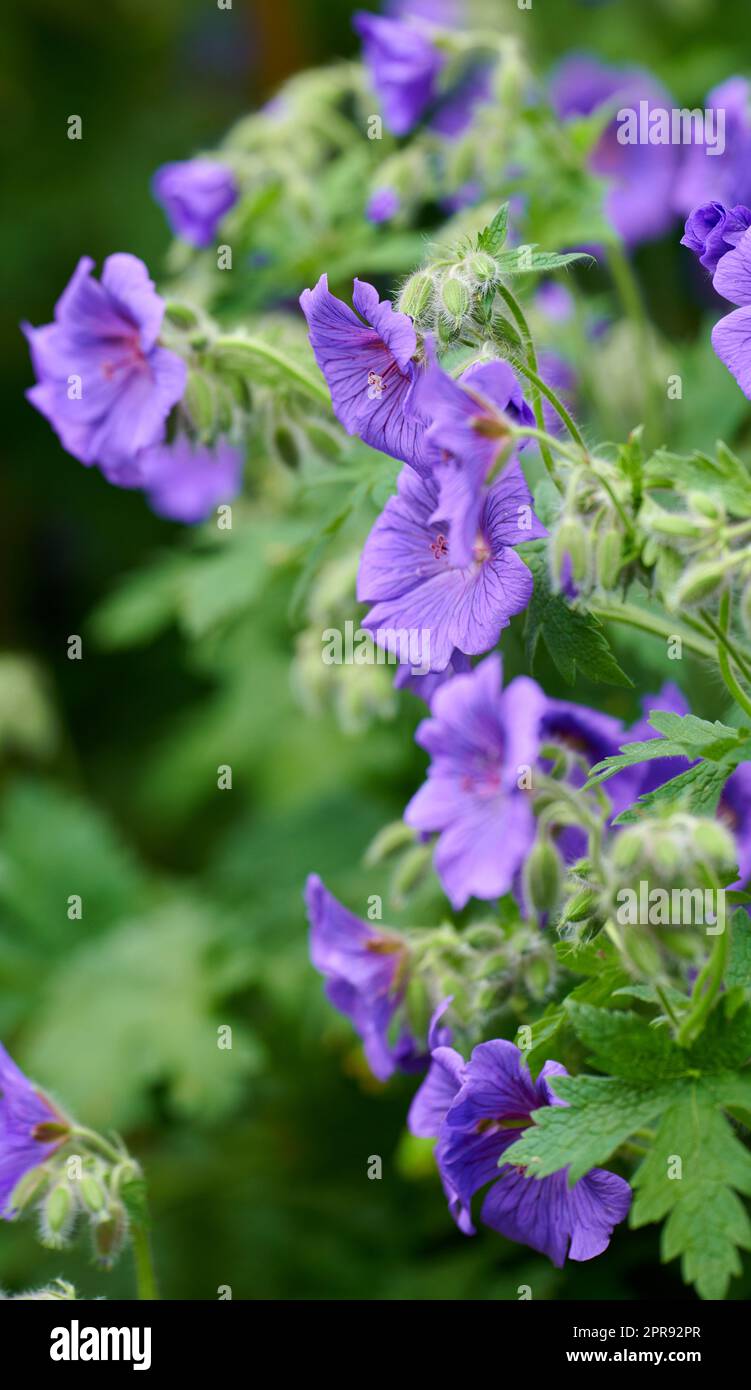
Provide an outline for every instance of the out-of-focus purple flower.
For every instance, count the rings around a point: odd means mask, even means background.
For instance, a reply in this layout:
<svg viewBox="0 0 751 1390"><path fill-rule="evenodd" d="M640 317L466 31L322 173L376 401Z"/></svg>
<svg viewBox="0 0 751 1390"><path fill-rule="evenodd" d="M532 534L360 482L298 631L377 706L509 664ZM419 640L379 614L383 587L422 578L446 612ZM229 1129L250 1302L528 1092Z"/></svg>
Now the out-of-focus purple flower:
<svg viewBox="0 0 751 1390"><path fill-rule="evenodd" d="M632 1196L628 1183L612 1172L594 1168L570 1188L565 1169L539 1180L518 1166L501 1162L503 1155L532 1121L533 1111L549 1105L564 1105L548 1083L551 1077L568 1075L564 1067L553 1061L547 1061L534 1082L518 1049L510 1041L494 1040L475 1047L468 1063L452 1047L438 1047L433 1053L429 1074L412 1102L408 1121L411 1131L420 1137L438 1137L435 1155L451 1213L464 1234L474 1234L471 1218L471 1199L482 1188L489 1185L481 1210L481 1221L502 1235L544 1253L559 1268L567 1258L583 1262L606 1250L614 1228L628 1213Z"/></svg>
<svg viewBox="0 0 751 1390"><path fill-rule="evenodd" d="M396 1068L395 1049L389 1037L392 1022L402 1000L407 953L405 943L400 937L373 928L350 912L329 893L318 876L310 875L306 888L306 902L311 929L310 945L312 964L326 977L326 993L331 1003L351 1020L362 1039L368 1063L376 1077L386 1081Z"/></svg>
<svg viewBox="0 0 751 1390"><path fill-rule="evenodd" d="M535 306L551 323L564 323L569 321L573 315L575 306L573 296L568 288L557 280L544 280L540 285L535 296Z"/></svg>
<svg viewBox="0 0 751 1390"><path fill-rule="evenodd" d="M11 1199L15 1188L25 1174L46 1161L66 1139L68 1123L22 1073L0 1043L0 1216L9 1220L15 1215Z"/></svg>
<svg viewBox="0 0 751 1390"><path fill-rule="evenodd" d="M434 100L437 92L437 79L445 64L445 57L431 41L430 27L409 16L405 19L390 18L359 11L353 18L354 27L362 39L364 56L375 89L382 104L386 124L395 135L402 136L410 131Z"/></svg>
<svg viewBox="0 0 751 1390"><path fill-rule="evenodd" d="M530 571L512 547L547 533L532 511L530 493L517 462L485 494L471 564L461 568L453 565L450 526L437 518L438 490L432 478L421 479L410 469L401 470L397 495L391 498L370 533L361 557L357 587L358 601L374 604L362 625L372 632L376 643L403 659L403 633L419 633L420 665L427 671L445 671L456 649L468 656L490 651L514 614L523 610L531 598L533 583Z"/></svg>
<svg viewBox="0 0 751 1390"><path fill-rule="evenodd" d="M751 204L751 86L745 78L733 77L711 91L706 100L707 109L724 113L724 152L710 154L706 145L693 144L686 148L673 193L673 205L677 211L685 215L698 206L715 200L727 207L737 204Z"/></svg>
<svg viewBox="0 0 751 1390"><path fill-rule="evenodd" d="M411 318L395 310L389 301L380 301L373 285L354 279L353 303L360 317L342 301L330 293L325 273L313 290L305 289L299 300L307 320L312 351L330 389L334 411L349 434L358 434L369 445L409 464L419 472L429 472L424 455L424 422L415 414L413 397L418 368L413 360L418 342Z"/></svg>
<svg viewBox="0 0 751 1390"><path fill-rule="evenodd" d="M376 190L369 199L366 209L366 216L369 221L375 224L379 224L391 220L400 210L400 197L393 188L384 187Z"/></svg>
<svg viewBox="0 0 751 1390"><path fill-rule="evenodd" d="M491 100L493 65L473 64L439 102L429 124L431 130L448 139L454 139L462 134L471 123L478 107Z"/></svg>
<svg viewBox="0 0 751 1390"><path fill-rule="evenodd" d="M618 123L615 117L603 132L591 158L592 171L613 181L606 199L606 211L612 224L627 243L633 245L658 237L669 227L672 220L672 195L678 160L677 146L646 143L622 144L618 139ZM606 102L617 101L619 108L639 110L641 101L647 101L649 110L672 110L673 101L666 89L649 73L637 68L616 69L586 55L575 55L565 60L556 70L551 81L551 95L554 108L559 116L588 115Z"/></svg>
<svg viewBox="0 0 751 1390"><path fill-rule="evenodd" d="M569 753L577 755L586 764L586 769L572 757L566 778L571 786L580 787L584 785L590 768L607 757L617 754L624 740L623 723L617 718L575 703L546 697L540 725L540 742L557 744ZM565 861L569 863L583 856L587 847L587 836L585 831L576 826L564 826L556 838L557 847ZM628 792L624 790L624 800L614 799L614 816L629 803ZM612 789L612 781L606 789Z"/></svg>
<svg viewBox="0 0 751 1390"><path fill-rule="evenodd" d="M719 201L698 206L689 214L681 242L696 254L701 264L712 274L716 271L719 260L729 251L735 247L751 224L751 209L739 204L728 210Z"/></svg>
<svg viewBox="0 0 751 1390"><path fill-rule="evenodd" d="M739 307L716 323L711 336L714 351L735 378L747 398L751 399L751 227L742 236L735 247L724 254L718 263L713 280L715 290L723 297Z"/></svg>
<svg viewBox="0 0 751 1390"><path fill-rule="evenodd" d="M573 366L557 353L551 350L542 350L538 356L538 371L543 380L556 394L564 406L570 411L574 411L576 407L576 397L577 377ZM566 428L559 413L545 396L541 394L544 425L545 431L554 435L564 434Z"/></svg>
<svg viewBox="0 0 751 1390"><path fill-rule="evenodd" d="M424 832L439 832L434 864L451 904L460 910L472 896L487 900L501 896L510 889L535 839L536 828L529 794L519 788L523 770L535 764L539 747L539 726L544 707L544 695L533 680L520 675L503 691L501 658L495 652L468 674L457 675L435 692L430 717L419 725L415 739L432 756L427 780L405 809L405 822Z"/></svg>
<svg viewBox="0 0 751 1390"><path fill-rule="evenodd" d="M422 20L440 27L457 27L465 16L466 0L389 0L383 9L390 17L405 20L410 18Z"/></svg>
<svg viewBox="0 0 751 1390"><path fill-rule="evenodd" d="M226 165L211 159L198 158L192 160L168 163L157 170L152 181L152 193L163 208L173 233L197 248L204 248L212 243L218 225L222 218L237 202L239 191L233 172Z"/></svg>
<svg viewBox="0 0 751 1390"><path fill-rule="evenodd" d="M107 257L99 283L91 276L94 261L83 256L55 308L54 322L37 328L23 324L38 384L26 392L28 400L48 419L66 450L85 465L97 464L111 482L132 486L137 482L132 463L139 451L163 440L167 415L184 393L187 369L181 357L157 344L165 307L142 261L126 253Z"/></svg>
<svg viewBox="0 0 751 1390"><path fill-rule="evenodd" d="M212 448L190 441L186 436L180 436L173 443L158 445L142 452L138 459L141 481L151 507L157 515L188 524L194 524L205 520L217 506L231 502L240 490L243 462L242 452L222 440Z"/></svg>
<svg viewBox="0 0 751 1390"><path fill-rule="evenodd" d="M465 568L472 562L484 501L483 484L509 439L509 423L534 426L534 414L524 399L520 385L510 366L501 360L472 365L456 382L434 361L419 380L416 397L418 413L430 422L424 440L439 493L434 515L449 524L451 539L451 565Z"/></svg>

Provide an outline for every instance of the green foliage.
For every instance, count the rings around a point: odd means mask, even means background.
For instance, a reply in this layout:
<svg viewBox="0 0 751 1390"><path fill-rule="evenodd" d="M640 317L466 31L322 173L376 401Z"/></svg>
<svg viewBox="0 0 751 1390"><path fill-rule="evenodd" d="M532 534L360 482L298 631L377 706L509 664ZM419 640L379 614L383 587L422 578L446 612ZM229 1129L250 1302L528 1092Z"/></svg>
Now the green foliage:
<svg viewBox="0 0 751 1390"><path fill-rule="evenodd" d="M575 684L577 669L596 681L619 686L630 686L632 681L619 665L598 619L584 609L571 604L562 593L552 590L545 544L533 543L524 547L523 556L534 577L534 593L527 611L525 632L529 662L533 662L538 645L542 638L559 672L570 686Z"/></svg>

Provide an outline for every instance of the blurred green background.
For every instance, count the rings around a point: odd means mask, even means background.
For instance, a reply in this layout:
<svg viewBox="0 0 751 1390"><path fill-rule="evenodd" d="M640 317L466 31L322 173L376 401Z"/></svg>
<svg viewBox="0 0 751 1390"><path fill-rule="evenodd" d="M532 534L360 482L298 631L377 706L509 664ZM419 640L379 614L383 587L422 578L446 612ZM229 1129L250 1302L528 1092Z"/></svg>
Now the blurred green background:
<svg viewBox="0 0 751 1390"><path fill-rule="evenodd" d="M211 1299L227 1284L236 1298L514 1299L519 1284L531 1284L535 1298L685 1297L674 1267L660 1268L656 1231L616 1232L607 1258L563 1271L486 1231L466 1241L450 1223L435 1173L402 1140L412 1082L397 1080L384 1089L367 1078L354 1037L323 1001L321 982L308 965L300 889L313 868L348 902L363 901L362 852L381 824L399 815L425 764L410 740L419 707L408 699L394 723L348 737L329 716L307 719L290 694L286 594L196 653L173 626L131 650L104 650L89 615L122 578L176 545L180 530L150 515L139 495L116 490L64 454L47 425L23 400L32 378L19 321L45 322L78 257L127 249L145 260L158 280L170 236L148 186L157 165L211 146L238 115L257 105L293 70L356 52L347 0L236 0L228 12L205 0L116 0L100 8L85 0L35 0L6 12L0 58L6 209L1 236L4 412L0 556L0 1035L13 1054L90 1125L121 1128L150 1176L158 1264L165 1295ZM712 84L751 65L748 0L535 0L531 12L494 0L493 14L522 34L542 70L573 46L654 68L680 100L699 102ZM86 1295L132 1296L127 1260L109 1277L91 1268L84 1242L63 1255L43 1252L27 1223L0 1229L0 1287L20 1288L63 1273ZM641 250L638 260L657 317L672 334L689 335L698 320L677 246L668 242ZM665 672L647 643L637 639L647 688L656 688ZM713 695L688 673L696 713L710 713ZM636 702L621 692L605 692L610 710L632 718ZM217 763L233 764L232 793L216 791ZM216 1050L216 1028L227 1023L235 1030L231 1053ZM69 114L83 116L83 141L65 138ZM85 899L82 922L65 916L71 892ZM66 659L69 635L83 635L83 661ZM511 670L524 663L514 634L505 648ZM368 1158L383 1156L383 1180L367 1178ZM382 875L368 870L366 892L383 891ZM551 693L562 693L544 665L539 674ZM751 1291L736 1280L734 1298ZM595 696L582 684L573 698Z"/></svg>

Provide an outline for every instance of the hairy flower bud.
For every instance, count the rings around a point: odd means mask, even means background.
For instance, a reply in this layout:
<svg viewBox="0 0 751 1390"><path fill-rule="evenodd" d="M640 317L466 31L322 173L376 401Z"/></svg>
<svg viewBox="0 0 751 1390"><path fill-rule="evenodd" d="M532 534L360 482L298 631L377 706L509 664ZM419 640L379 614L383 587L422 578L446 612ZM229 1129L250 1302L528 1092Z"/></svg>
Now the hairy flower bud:
<svg viewBox="0 0 751 1390"><path fill-rule="evenodd" d="M40 1209L41 1240L43 1244L53 1249L59 1249L64 1246L72 1228L74 1217L73 1197L69 1184L62 1182L53 1186Z"/></svg>
<svg viewBox="0 0 751 1390"><path fill-rule="evenodd" d="M449 276L443 281L440 291L441 306L451 320L457 324L461 322L470 309L471 301L470 291L466 284L456 276Z"/></svg>
<svg viewBox="0 0 751 1390"><path fill-rule="evenodd" d="M676 607L701 603L718 593L723 586L727 575L727 564L722 561L707 561L690 566L678 580L672 593L672 605Z"/></svg>
<svg viewBox="0 0 751 1390"><path fill-rule="evenodd" d="M421 322L429 312L433 301L434 291L434 284L432 275L427 271L418 271L407 280L401 291L398 302L399 311L408 315L416 322Z"/></svg>
<svg viewBox="0 0 751 1390"><path fill-rule="evenodd" d="M572 517L564 519L556 530L553 542L552 555L554 576L557 582L561 584L566 558L570 561L572 579L577 583L581 583L586 579L588 572L588 539L586 531L580 521Z"/></svg>
<svg viewBox="0 0 751 1390"><path fill-rule="evenodd" d="M615 587L623 562L623 539L620 531L615 527L609 527L600 533L597 541L595 561L595 569L597 581L604 590L609 590Z"/></svg>
<svg viewBox="0 0 751 1390"><path fill-rule="evenodd" d="M556 850L548 839L541 839L536 842L525 863L523 874L525 896L538 913L550 911L556 907L560 896L562 881L562 863Z"/></svg>

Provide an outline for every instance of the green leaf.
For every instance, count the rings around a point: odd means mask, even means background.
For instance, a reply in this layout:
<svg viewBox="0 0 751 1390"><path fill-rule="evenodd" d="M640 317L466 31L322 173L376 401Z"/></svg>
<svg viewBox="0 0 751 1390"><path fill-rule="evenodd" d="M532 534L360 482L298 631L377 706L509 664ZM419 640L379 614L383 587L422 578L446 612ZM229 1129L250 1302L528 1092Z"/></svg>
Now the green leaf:
<svg viewBox="0 0 751 1390"><path fill-rule="evenodd" d="M563 594L552 592L545 546L525 546L521 554L534 577L534 592L527 611L525 634L528 658L532 664L541 637L560 673L571 686L575 683L577 668L592 680L619 686L632 686L632 682L618 664L599 621L583 608L571 606Z"/></svg>
<svg viewBox="0 0 751 1390"><path fill-rule="evenodd" d="M668 711L650 711L649 722L663 737L623 744L620 752L603 760L592 768L585 789L603 782L624 768L658 758L682 757L693 760L702 757L722 766L725 779L739 763L746 760L748 746L747 731L733 728L717 721L711 723L691 715L681 716ZM700 784L701 793L710 796L709 781Z"/></svg>
<svg viewBox="0 0 751 1390"><path fill-rule="evenodd" d="M635 803L615 818L614 825L637 823L644 815L650 815L664 805L680 803L686 811L698 816L714 816L724 787L731 770L723 765L708 761L703 761L653 790L639 797Z"/></svg>
<svg viewBox="0 0 751 1390"><path fill-rule="evenodd" d="M751 1221L737 1193L751 1194L751 1156L700 1084L694 1084L664 1114L650 1152L632 1179L636 1195L630 1222L633 1228L668 1218L662 1233L661 1249L663 1262L681 1256L684 1281L695 1284L700 1295L707 1299L722 1299L731 1276L742 1272L737 1247L751 1249Z"/></svg>
<svg viewBox="0 0 751 1390"><path fill-rule="evenodd" d="M582 1076L574 1077L553 1076L548 1080L556 1094L568 1103L564 1106L548 1106L533 1112L534 1123L503 1155L504 1161L529 1167L530 1174L540 1179L570 1165L569 1177L572 1184L592 1168L606 1162L617 1148L638 1129L650 1123L674 1098L676 1081L631 1083L620 1078Z"/></svg>
<svg viewBox="0 0 751 1390"><path fill-rule="evenodd" d="M540 252L529 246L521 246L512 251L504 252L496 257L502 274L509 275L532 273L546 273L569 265L575 262L584 260L594 263L594 258L587 253L577 252L562 254L547 252Z"/></svg>
<svg viewBox="0 0 751 1390"><path fill-rule="evenodd" d="M732 919L730 948L728 965L725 974L725 982L728 988L740 985L748 990L751 985L751 919L746 911L741 909L736 912Z"/></svg>
<svg viewBox="0 0 751 1390"><path fill-rule="evenodd" d="M666 1029L649 1027L642 1016L626 1011L613 1011L569 1001L567 1006L577 1035L588 1050L588 1061L602 1072L611 1073L630 1081L647 1081L651 1077L663 1079L684 1075L687 1067L687 1053L676 1045Z"/></svg>
<svg viewBox="0 0 751 1390"><path fill-rule="evenodd" d="M506 240L508 225L509 204L507 200L500 208L492 220L479 234L477 238L477 250L486 252L494 256L500 252Z"/></svg>

